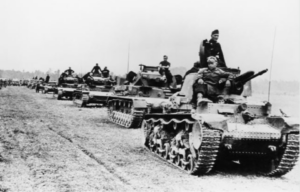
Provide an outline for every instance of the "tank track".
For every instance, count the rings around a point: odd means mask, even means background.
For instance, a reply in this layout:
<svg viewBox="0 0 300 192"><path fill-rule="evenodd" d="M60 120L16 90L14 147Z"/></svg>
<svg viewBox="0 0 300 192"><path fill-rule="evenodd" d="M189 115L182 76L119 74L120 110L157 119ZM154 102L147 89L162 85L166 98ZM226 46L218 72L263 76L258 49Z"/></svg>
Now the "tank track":
<svg viewBox="0 0 300 192"><path fill-rule="evenodd" d="M112 100L108 102L108 116L110 120L111 121L117 124L127 128L139 128L141 125L144 115L144 110L139 110L131 109L133 110L129 113L119 111L115 111L112 109L111 108L115 103L119 103L119 104L123 105L124 101L120 100ZM128 104L128 101L125 102ZM131 104L132 106L132 101Z"/></svg>
<svg viewBox="0 0 300 192"><path fill-rule="evenodd" d="M264 173L263 175L267 176L278 177L283 175L287 173L292 170L294 166L297 161L299 154L299 135L293 134L289 134L287 138L287 143L286 148L284 152L278 166L272 171L268 173Z"/></svg>
<svg viewBox="0 0 300 192"><path fill-rule="evenodd" d="M86 96L82 94L82 96L81 94L79 99L78 96L79 95L73 95L73 102L75 106L80 107L86 107L87 100L88 100L87 96Z"/></svg>
<svg viewBox="0 0 300 192"><path fill-rule="evenodd" d="M145 125L147 126L143 126L143 131L145 138L144 144L146 148L161 158L165 160L180 169L188 173L194 175L203 175L209 173L213 168L216 162L222 135L220 131L207 128L207 127L203 126L203 132L202 143L200 149L196 150L197 156L193 161L193 163L181 159L181 163L175 162L172 159L171 155L162 156L159 150L151 150L148 143L149 141L149 137L152 131L150 126ZM166 122L162 120L156 120L151 119L143 121L145 122L143 123L150 124L155 122L159 122L163 124L176 123L180 123L184 122L190 124L194 123L187 119L182 120L174 119L170 121ZM191 160L192 156L189 152L189 159ZM184 148L189 150L189 148Z"/></svg>

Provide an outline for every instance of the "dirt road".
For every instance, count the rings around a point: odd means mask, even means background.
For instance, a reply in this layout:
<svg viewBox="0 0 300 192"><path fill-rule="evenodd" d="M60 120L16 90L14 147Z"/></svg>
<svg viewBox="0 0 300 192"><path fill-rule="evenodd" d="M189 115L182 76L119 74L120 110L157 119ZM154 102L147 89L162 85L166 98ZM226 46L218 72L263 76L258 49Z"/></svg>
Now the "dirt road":
<svg viewBox="0 0 300 192"><path fill-rule="evenodd" d="M57 101L50 95L37 94L32 90L22 87L8 87L0 91L0 191L23 191L44 191L56 191L60 192L71 191L162 191L168 192L183 191L228 191L232 192L251 191L290 191L299 191L300 187L299 176L299 165L297 164L294 170L280 178L270 178L259 176L254 173L245 172L237 165L227 170L217 170L206 176L197 177L186 174L152 155L141 146L139 129L125 129L109 122L107 118L105 108L76 108L71 101Z"/></svg>

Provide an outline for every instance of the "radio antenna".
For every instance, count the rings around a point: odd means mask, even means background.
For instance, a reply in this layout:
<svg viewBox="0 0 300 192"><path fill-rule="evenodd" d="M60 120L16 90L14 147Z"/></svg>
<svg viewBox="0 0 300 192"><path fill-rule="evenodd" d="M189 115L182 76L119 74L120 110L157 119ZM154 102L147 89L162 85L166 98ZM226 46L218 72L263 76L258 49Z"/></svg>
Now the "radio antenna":
<svg viewBox="0 0 300 192"><path fill-rule="evenodd" d="M271 83L272 72L272 68L273 56L275 43L276 31L276 26L275 28L274 36L273 43L272 53L271 60L270 71L269 80L268 95L268 103L270 101L270 97Z"/></svg>
<svg viewBox="0 0 300 192"><path fill-rule="evenodd" d="M127 75L129 71L129 67L130 53L130 42L129 40L128 49L128 58L127 71Z"/></svg>

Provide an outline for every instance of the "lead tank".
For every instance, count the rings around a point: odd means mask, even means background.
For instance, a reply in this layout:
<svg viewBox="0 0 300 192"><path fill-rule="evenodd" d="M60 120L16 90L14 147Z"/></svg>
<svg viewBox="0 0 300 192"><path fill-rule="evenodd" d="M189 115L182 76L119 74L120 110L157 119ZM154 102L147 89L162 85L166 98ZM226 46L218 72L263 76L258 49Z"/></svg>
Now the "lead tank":
<svg viewBox="0 0 300 192"><path fill-rule="evenodd" d="M140 70L138 73L130 72L127 75L126 82L124 78L117 78L117 85L112 89L113 95L109 97L107 102L108 108L108 115L110 120L115 123L128 128L137 128L141 125L144 115L147 111L151 105L152 112L161 111L165 104L166 99L179 90L177 87L182 78L180 75L173 76L173 81L171 85L167 85L165 77L159 73L159 67L155 66L148 66L141 64L140 66Z"/></svg>
<svg viewBox="0 0 300 192"><path fill-rule="evenodd" d="M160 157L164 160L193 175L203 175L209 173L215 166L217 162L221 165L225 162L232 161L239 161L240 164L247 166L253 163L259 173L266 176L281 176L292 170L298 158L299 150L299 124L298 120L285 115L281 116L270 116L271 110L271 104L267 102L254 103L247 101L246 97L252 94L249 80L267 71L263 71L242 82L233 82L234 86L226 90L223 99L218 101L217 103L205 98L198 103L195 113L191 113L192 107L190 103L193 93L193 85L198 74L190 74L186 77L181 91L168 99L172 103L168 109L162 112L145 114L142 126L142 131L143 145L152 152ZM239 76L238 69L236 75ZM225 90L220 90L223 94Z"/></svg>

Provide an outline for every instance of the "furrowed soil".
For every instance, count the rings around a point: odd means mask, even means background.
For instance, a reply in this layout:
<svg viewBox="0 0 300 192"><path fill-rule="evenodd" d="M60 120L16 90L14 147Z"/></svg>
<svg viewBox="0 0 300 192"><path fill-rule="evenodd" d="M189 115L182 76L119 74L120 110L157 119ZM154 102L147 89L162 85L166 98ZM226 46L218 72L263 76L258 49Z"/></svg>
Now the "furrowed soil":
<svg viewBox="0 0 300 192"><path fill-rule="evenodd" d="M70 101L58 101L50 95L38 94L32 90L24 87L8 87L0 90L0 192L14 192L18 191L27 192L44 192L53 191L57 192L90 191L164 191L168 192L185 191L228 191L233 192L252 191L299 191L300 187L299 180L299 167L298 163L291 172L280 178L270 178L261 176L252 171L241 169L238 164L233 164L219 170L217 169L208 175L204 176L191 176L156 157L141 146L140 129L126 129L112 123L107 119L106 108L78 108Z"/></svg>

